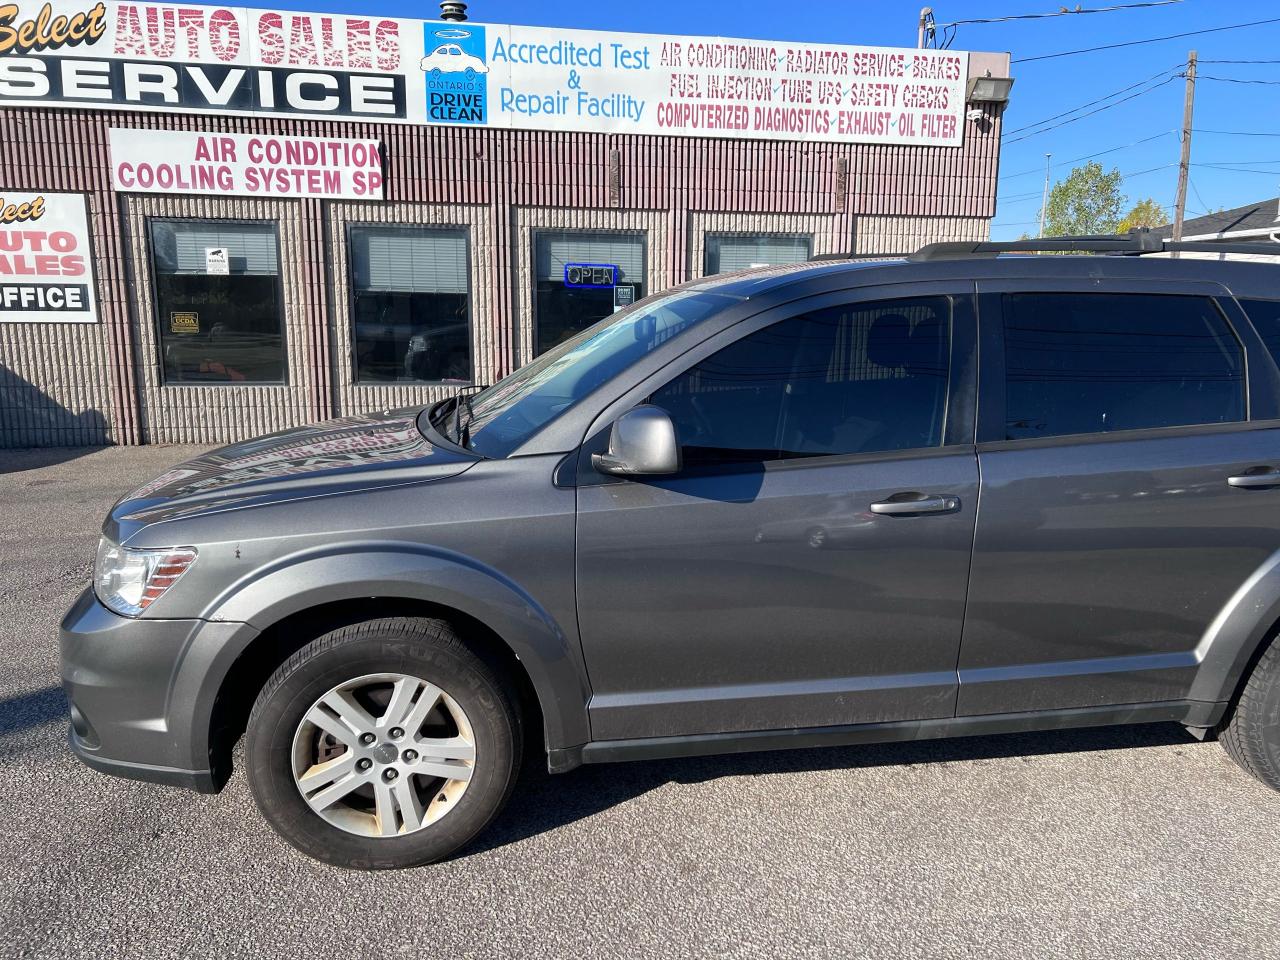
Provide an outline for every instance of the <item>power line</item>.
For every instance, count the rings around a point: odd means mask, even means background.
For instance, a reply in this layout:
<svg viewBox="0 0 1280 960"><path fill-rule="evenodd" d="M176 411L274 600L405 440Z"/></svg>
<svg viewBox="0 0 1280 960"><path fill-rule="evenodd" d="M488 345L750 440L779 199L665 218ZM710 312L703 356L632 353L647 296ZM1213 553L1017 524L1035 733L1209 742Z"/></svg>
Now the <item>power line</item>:
<svg viewBox="0 0 1280 960"><path fill-rule="evenodd" d="M1280 85L1280 80L1246 79L1214 76L1200 74L1198 79L1241 84Z"/></svg>
<svg viewBox="0 0 1280 960"><path fill-rule="evenodd" d="M1158 166L1138 171L1129 172L1120 174L1121 181L1177 166L1177 163L1167 163ZM1008 204L1024 202L1030 199L1041 197L1041 190L1034 193L1021 194L1010 197L997 197L997 203Z"/></svg>
<svg viewBox="0 0 1280 960"><path fill-rule="evenodd" d="M1148 0L1150 1L1116 5L1100 8L1082 9L1078 8L1073 10L1064 7L1056 12L1015 15L978 19L961 20L935 25L943 29L963 25L991 24L1011 21L1040 19L1071 15L1104 13L1163 6L1182 2L1182 0Z"/></svg>
<svg viewBox="0 0 1280 960"><path fill-rule="evenodd" d="M1170 135L1177 131L1168 130L1134 142L1110 148L1087 155L1060 162L1050 166L1053 169L1133 147ZM1037 168L1006 175L999 178L999 182L1042 172L1043 167Z"/></svg>
<svg viewBox="0 0 1280 960"><path fill-rule="evenodd" d="M1261 165L1280 164L1280 160L1266 160L1244 159L1221 161L1200 161L1199 165L1207 166L1238 165Z"/></svg>
<svg viewBox="0 0 1280 960"><path fill-rule="evenodd" d="M1025 63L1100 51L1127 47L1213 33L1280 22L1280 17L1193 31L1158 37L1098 46L1017 59L1011 63Z"/></svg>
<svg viewBox="0 0 1280 960"><path fill-rule="evenodd" d="M1199 63L1226 64L1280 64L1280 60L1268 60L1262 59L1240 60L1210 59L1201 59Z"/></svg>
<svg viewBox="0 0 1280 960"><path fill-rule="evenodd" d="M1265 137L1280 137L1280 133L1247 131L1235 131L1213 130L1195 128L1192 132L1202 134L1236 136Z"/></svg>
<svg viewBox="0 0 1280 960"><path fill-rule="evenodd" d="M1023 136L1005 140L1003 145L1010 145L1042 134L1099 113L1141 96L1151 93L1178 78L1180 74L1168 78L1147 89L1139 91L1129 96L1097 108L1079 116L1070 118L1027 134Z"/></svg>
<svg viewBox="0 0 1280 960"><path fill-rule="evenodd" d="M1157 80L1181 68L1181 64L1161 71L1149 77L1101 97L1047 118L1017 128L1003 131L1006 136L1019 133L1042 125L1085 109Z"/></svg>
<svg viewBox="0 0 1280 960"><path fill-rule="evenodd" d="M1258 174L1264 174L1273 177L1280 178L1280 171L1272 170L1261 170L1232 166L1213 164L1207 164L1197 163L1192 166L1207 167L1214 170Z"/></svg>
<svg viewBox="0 0 1280 960"><path fill-rule="evenodd" d="M1194 183L1194 181L1188 173L1188 182L1202 208L1207 206Z"/></svg>

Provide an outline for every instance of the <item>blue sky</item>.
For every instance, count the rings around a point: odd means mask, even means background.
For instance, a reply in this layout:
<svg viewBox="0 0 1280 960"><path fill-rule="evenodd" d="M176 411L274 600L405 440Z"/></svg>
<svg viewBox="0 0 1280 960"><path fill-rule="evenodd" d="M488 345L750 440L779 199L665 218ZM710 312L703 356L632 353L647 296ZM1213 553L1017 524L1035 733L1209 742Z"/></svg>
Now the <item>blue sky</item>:
<svg viewBox="0 0 1280 960"><path fill-rule="evenodd" d="M1280 22L1276 23L1079 55L1014 64L1015 85L1006 115L999 204L992 231L996 239L1035 230L1046 151L1053 154L1054 176L1065 176L1077 158L1122 147L1095 159L1126 174L1124 189L1132 200L1150 196L1170 210L1174 201L1184 85L1179 77L1113 108L1014 143L1018 130L1182 66L1190 49L1199 52L1201 76L1269 83L1246 83L1204 79L1198 84L1194 127L1201 130L1249 132L1253 136L1195 133L1187 216L1276 196L1280 189L1280 64L1209 63L1205 60L1280 60ZM469 17L478 21L609 30L914 47L920 0L859 0L796 2L753 0L726 2L563 3L540 0L476 0L469 5ZM957 27L953 48L1011 52L1014 59L1278 17L1280 5L1271 0L1185 0L1179 4L1145 9ZM398 0L285 0L276 6L287 9L432 17L439 8L433 3ZM1063 5L1059 0L963 2L932 2L937 22L1055 11ZM1084 7L1102 7L1133 0L1079 0ZM1156 86L1154 80L1130 93Z"/></svg>

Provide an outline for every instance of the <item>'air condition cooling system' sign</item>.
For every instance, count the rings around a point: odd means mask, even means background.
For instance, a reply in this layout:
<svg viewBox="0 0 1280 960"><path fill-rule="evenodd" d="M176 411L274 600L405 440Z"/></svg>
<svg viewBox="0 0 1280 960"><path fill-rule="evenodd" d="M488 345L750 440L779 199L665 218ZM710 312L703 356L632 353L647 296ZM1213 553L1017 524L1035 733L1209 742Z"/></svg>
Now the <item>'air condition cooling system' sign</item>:
<svg viewBox="0 0 1280 960"><path fill-rule="evenodd" d="M347 139L110 128L109 133L112 185L117 191L128 192L324 198L362 200L384 198L384 166L382 146L379 141Z"/></svg>

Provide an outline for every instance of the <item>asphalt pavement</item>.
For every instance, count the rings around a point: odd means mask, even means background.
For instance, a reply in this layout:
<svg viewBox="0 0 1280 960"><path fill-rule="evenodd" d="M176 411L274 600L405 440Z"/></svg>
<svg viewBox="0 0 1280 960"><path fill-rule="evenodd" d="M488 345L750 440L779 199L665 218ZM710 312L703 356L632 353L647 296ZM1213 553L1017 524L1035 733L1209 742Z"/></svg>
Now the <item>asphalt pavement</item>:
<svg viewBox="0 0 1280 960"><path fill-rule="evenodd" d="M135 958L191 956L357 957L1009 957L1280 958L1280 796L1245 777L1218 748L1166 725L590 767L553 778L529 764L502 818L472 848L446 863L410 871L359 874L311 862L278 839L259 818L241 774L214 797L106 777L77 764L65 747L66 707L58 685L57 621L89 578L101 516L119 493L198 451L190 447L0 452L0 956Z"/></svg>

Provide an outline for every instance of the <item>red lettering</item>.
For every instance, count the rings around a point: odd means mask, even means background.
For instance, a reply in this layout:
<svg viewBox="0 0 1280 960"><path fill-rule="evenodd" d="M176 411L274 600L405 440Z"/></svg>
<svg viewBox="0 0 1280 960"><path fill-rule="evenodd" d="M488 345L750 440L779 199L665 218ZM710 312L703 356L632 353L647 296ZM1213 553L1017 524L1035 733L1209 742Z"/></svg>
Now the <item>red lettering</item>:
<svg viewBox="0 0 1280 960"><path fill-rule="evenodd" d="M224 62L230 62L236 59L240 50L241 38L238 21L230 10L218 9L211 14L209 22L209 36L211 48L215 56Z"/></svg>
<svg viewBox="0 0 1280 960"><path fill-rule="evenodd" d="M146 56L145 41L137 6L130 4L117 7L116 20L116 36L115 53L124 55Z"/></svg>
<svg viewBox="0 0 1280 960"><path fill-rule="evenodd" d="M377 53L377 68L384 71L394 71L400 66L400 46L398 32L398 25L395 21L383 20L377 24L375 31L375 45Z"/></svg>
<svg viewBox="0 0 1280 960"><path fill-rule="evenodd" d="M264 64L273 65L279 64L284 60L285 46L285 40L283 30L283 17L277 13L264 13L258 19L258 31L260 51L260 56Z"/></svg>
<svg viewBox="0 0 1280 960"><path fill-rule="evenodd" d="M361 19L347 21L346 31L347 39L347 67L354 69L370 69L372 65L370 21Z"/></svg>
<svg viewBox="0 0 1280 960"><path fill-rule="evenodd" d="M319 66L319 62L312 25L309 17L304 15L297 15L292 18L288 59L289 64L294 66L303 65Z"/></svg>

